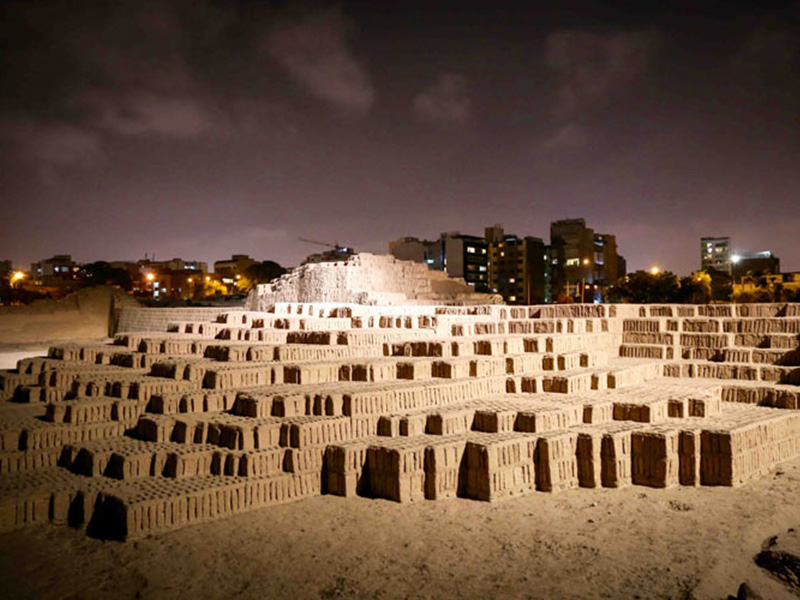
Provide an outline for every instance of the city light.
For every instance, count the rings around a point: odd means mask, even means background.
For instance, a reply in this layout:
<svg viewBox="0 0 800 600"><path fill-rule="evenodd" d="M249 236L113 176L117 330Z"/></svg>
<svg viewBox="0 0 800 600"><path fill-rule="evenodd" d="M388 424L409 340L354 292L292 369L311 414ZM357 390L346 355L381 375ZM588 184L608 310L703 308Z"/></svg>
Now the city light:
<svg viewBox="0 0 800 600"><path fill-rule="evenodd" d="M659 267L658 266L654 266L650 269L650 273L653 275L658 275L661 271Z"/></svg>
<svg viewBox="0 0 800 600"><path fill-rule="evenodd" d="M210 276L206 276L205 279L206 282L210 282L211 281L211 277Z"/></svg>
<svg viewBox="0 0 800 600"><path fill-rule="evenodd" d="M731 256L731 262L735 264L739 262L741 259L742 258L738 255L735 254Z"/></svg>
<svg viewBox="0 0 800 600"><path fill-rule="evenodd" d="M146 279L151 282L155 280L155 275L151 272L146 274Z"/></svg>
<svg viewBox="0 0 800 600"><path fill-rule="evenodd" d="M11 282L14 283L24 279L25 275L24 272L20 271L15 271L11 277Z"/></svg>
<svg viewBox="0 0 800 600"><path fill-rule="evenodd" d="M588 266L590 264L590 260L588 258L584 258L586 259L583 259L583 264L584 266Z"/></svg>

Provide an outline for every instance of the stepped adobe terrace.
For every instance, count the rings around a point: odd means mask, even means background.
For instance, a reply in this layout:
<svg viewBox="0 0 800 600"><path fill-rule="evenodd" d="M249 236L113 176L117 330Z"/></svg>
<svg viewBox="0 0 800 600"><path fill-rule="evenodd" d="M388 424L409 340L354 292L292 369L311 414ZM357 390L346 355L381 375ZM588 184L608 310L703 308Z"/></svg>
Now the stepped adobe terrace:
<svg viewBox="0 0 800 600"><path fill-rule="evenodd" d="M48 521L86 529L93 536L129 539L321 494L358 495L404 502L459 498L485 501L582 487L740 485L767 473L776 463L800 455L800 304L694 306L690 305L438 306L276 302L261 311L221 311L214 320L175 320L165 332L120 333L108 344L53 346L46 357L21 360L15 370L0 373L0 531Z"/></svg>

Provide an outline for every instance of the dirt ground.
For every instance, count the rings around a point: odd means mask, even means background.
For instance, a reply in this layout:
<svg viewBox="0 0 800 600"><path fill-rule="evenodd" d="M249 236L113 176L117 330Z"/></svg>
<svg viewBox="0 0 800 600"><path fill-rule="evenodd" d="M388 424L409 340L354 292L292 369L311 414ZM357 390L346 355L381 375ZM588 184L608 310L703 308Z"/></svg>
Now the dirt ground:
<svg viewBox="0 0 800 600"><path fill-rule="evenodd" d="M0 369L12 369L16 368L17 362L25 358L46 355L50 344L48 343L11 344L0 341Z"/></svg>
<svg viewBox="0 0 800 600"><path fill-rule="evenodd" d="M659 490L635 486L622 489L576 490L553 494L539 493L494 504L459 499L401 505L383 500L324 496L128 543L98 541L70 528L47 525L0 535L0 598L322 598L631 598L719 599L734 595L740 583L747 580L764 599L798 598L753 562L765 539L800 525L800 458L741 488L678 488Z"/></svg>
<svg viewBox="0 0 800 600"><path fill-rule="evenodd" d="M636 486L621 489L577 490L552 494L540 493L492 504L461 499L407 504L361 498L319 497L127 543L99 541L67 527L39 526L0 535L0 599L183 598L334 599L338 598L419 599L448 598L624 598L723 599L735 594L740 582L747 581L765 599L799 598L755 564L753 559L766 539L800 527L800 458L783 464L763 478L739 488L678 488L659 490ZM47 344L0 347L0 363L12 367L19 357L43 353Z"/></svg>

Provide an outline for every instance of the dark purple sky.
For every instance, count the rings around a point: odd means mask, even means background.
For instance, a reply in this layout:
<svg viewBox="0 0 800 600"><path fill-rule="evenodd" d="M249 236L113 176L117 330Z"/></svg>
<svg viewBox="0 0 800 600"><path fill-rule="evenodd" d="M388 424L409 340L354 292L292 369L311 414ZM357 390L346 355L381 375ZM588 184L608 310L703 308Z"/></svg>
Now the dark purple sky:
<svg viewBox="0 0 800 600"><path fill-rule="evenodd" d="M300 237L351 245L362 251L386 252L388 241L407 235L431 238L446 230L481 234L485 226L500 222L511 233L549 238L550 221L583 216L596 231L614 233L631 270L656 264L684 275L699 267L699 237L728 234L739 251L773 250L786 270L800 270L800 3L670 1L668 12L629 8L640 3L536 2L526 11L502 2L444 4L412 1L323 3L190 1L38 2L27 0L0 4L0 256L21 265L58 253L71 253L78 261L179 257L212 262L238 252L291 265L321 248L296 240Z"/></svg>

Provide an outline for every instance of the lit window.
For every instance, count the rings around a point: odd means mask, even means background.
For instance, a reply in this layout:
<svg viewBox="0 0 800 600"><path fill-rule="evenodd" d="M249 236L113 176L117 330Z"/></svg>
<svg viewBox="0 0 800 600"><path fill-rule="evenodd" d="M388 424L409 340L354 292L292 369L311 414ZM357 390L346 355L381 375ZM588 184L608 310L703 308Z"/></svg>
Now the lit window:
<svg viewBox="0 0 800 600"><path fill-rule="evenodd" d="M487 252L486 248L482 248L481 251L482 254L486 254Z"/></svg>
<svg viewBox="0 0 800 600"><path fill-rule="evenodd" d="M509 296L509 301L514 301L516 300L516 296L512 295L513 296Z"/></svg>
<svg viewBox="0 0 800 600"><path fill-rule="evenodd" d="M482 265L479 267L479 271L484 272L482 271L486 271L486 266Z"/></svg>
<svg viewBox="0 0 800 600"><path fill-rule="evenodd" d="M515 278L510 278L509 281L509 283L515 283L516 279L515 281Z"/></svg>
<svg viewBox="0 0 800 600"><path fill-rule="evenodd" d="M505 255L505 252L502 252L501 250L500 255L502 257L506 256Z"/></svg>
<svg viewBox="0 0 800 600"><path fill-rule="evenodd" d="M467 253L472 253L472 254L476 253L476 249L477 248L468 246L466 249Z"/></svg>

